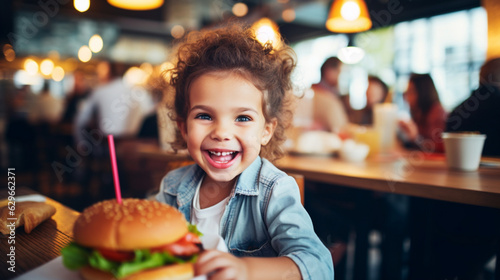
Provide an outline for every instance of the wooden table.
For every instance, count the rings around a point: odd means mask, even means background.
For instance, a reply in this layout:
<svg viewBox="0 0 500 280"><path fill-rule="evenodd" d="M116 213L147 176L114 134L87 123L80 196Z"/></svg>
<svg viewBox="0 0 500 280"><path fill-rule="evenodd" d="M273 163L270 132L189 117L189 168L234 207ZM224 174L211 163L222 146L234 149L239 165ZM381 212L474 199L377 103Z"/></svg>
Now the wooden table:
<svg viewBox="0 0 500 280"><path fill-rule="evenodd" d="M287 156L279 160L275 165L284 171L301 174L308 180L375 191L399 194L458 203L496 208L500 208L500 159L486 158L482 161L498 166L489 167L481 166L477 171L471 172L454 171L447 168L444 156L428 155L418 152L400 156L385 158L379 157L356 163L349 163L333 157L311 156ZM412 242L413 247L425 247L427 235L426 230L422 232L411 232ZM418 262L410 262L410 273L425 273L426 268ZM500 244L496 250L497 254L495 279L500 280ZM422 252L411 252L413 259L425 259L426 254L433 250ZM412 220L412 222L427 227L425 222L428 217L424 216L418 220ZM365 267L366 261L356 257L356 263L360 263L360 267ZM355 269L357 274L363 274L365 270ZM417 239L420 234L424 236L423 240ZM364 279L367 275L361 275L360 279ZM364 251L363 246L359 251Z"/></svg>
<svg viewBox="0 0 500 280"><path fill-rule="evenodd" d="M0 279L10 279L39 266L46 263L60 255L60 250L72 241L72 233L73 225L80 213L73 210L52 199L47 198L46 203L56 207L56 212L51 219L45 221L32 230L30 234L25 234L23 227L16 229L15 240L15 244L9 244L6 237L0 238L0 262L1 264ZM8 258L7 254L10 250L10 246L15 246L15 273L7 270L10 265L7 264ZM28 188L17 187L15 197L23 195L36 193ZM5 199L8 195L6 188L0 195L0 199Z"/></svg>
<svg viewBox="0 0 500 280"><path fill-rule="evenodd" d="M380 191L467 204L500 208L500 167L480 167L477 171L471 172L452 171L448 169L443 156L429 156L416 152L397 157L368 159L359 163L349 163L333 157L313 156L287 156L279 160L275 165L286 172L302 174L308 180L376 191Z"/></svg>

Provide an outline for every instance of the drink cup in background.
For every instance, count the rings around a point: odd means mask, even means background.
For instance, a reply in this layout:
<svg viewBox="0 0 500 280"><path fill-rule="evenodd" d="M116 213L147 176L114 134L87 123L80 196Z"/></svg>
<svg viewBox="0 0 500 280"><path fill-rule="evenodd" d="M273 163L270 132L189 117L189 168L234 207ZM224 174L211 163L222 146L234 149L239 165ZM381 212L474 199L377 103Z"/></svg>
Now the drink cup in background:
<svg viewBox="0 0 500 280"><path fill-rule="evenodd" d="M380 144L380 150L379 150L381 154L390 154L394 150L396 142L397 118L398 110L397 105L392 103L383 103L379 104L376 104L374 108L374 127L378 133Z"/></svg>
<svg viewBox="0 0 500 280"><path fill-rule="evenodd" d="M367 156L372 156L378 154L380 149L380 137L378 131L372 127L368 127L360 126L355 130L353 131L354 139L358 142L363 143L369 146L369 155Z"/></svg>
<svg viewBox="0 0 500 280"><path fill-rule="evenodd" d="M441 134L444 142L446 159L449 168L465 171L475 171L479 166L483 147L486 135L482 134L470 133L465 132L457 133L446 132Z"/></svg>

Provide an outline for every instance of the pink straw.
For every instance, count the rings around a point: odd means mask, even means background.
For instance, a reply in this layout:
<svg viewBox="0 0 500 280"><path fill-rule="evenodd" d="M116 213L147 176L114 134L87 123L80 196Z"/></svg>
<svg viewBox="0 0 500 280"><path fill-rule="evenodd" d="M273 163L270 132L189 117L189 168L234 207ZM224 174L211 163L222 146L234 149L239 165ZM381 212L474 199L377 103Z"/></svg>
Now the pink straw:
<svg viewBox="0 0 500 280"><path fill-rule="evenodd" d="M113 135L108 135L108 139L110 154L111 161L114 181L115 190L116 198L119 204L123 203L122 202L121 192L118 173L116 158L115 148Z"/></svg>

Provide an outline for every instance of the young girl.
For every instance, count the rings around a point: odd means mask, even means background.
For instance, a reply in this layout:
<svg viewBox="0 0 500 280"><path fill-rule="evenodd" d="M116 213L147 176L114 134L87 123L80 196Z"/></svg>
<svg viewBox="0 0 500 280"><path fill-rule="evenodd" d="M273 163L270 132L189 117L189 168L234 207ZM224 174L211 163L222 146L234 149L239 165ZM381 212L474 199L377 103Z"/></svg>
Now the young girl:
<svg viewBox="0 0 500 280"><path fill-rule="evenodd" d="M284 154L280 146L283 142L286 124L291 118L291 111L285 106L289 100L291 87L290 75L295 65L290 47L274 50L271 44L261 45L251 30L236 26L221 29L198 32L189 36L179 49L177 66L173 71L171 83L175 88L174 112L178 127L177 140L173 147L186 148L196 164L172 171L163 179L157 199L176 207L205 234L219 234L224 240L230 253L213 250L208 250L201 254L195 266L196 275L210 275L210 279L333 279L333 266L330 253L315 234L311 220L301 204L297 185L294 179L272 165L267 159L273 160Z"/></svg>

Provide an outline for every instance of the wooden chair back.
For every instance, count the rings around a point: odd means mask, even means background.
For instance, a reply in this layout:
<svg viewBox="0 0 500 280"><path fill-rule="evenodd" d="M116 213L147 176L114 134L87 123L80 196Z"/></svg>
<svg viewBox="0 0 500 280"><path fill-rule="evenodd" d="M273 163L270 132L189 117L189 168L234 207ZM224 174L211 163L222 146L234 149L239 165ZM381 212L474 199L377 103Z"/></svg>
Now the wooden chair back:
<svg viewBox="0 0 500 280"><path fill-rule="evenodd" d="M304 205L304 187L305 183L304 176L300 174L292 173L288 173L289 176L293 177L296 181L299 188L299 189L301 200L302 205Z"/></svg>

